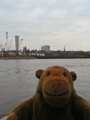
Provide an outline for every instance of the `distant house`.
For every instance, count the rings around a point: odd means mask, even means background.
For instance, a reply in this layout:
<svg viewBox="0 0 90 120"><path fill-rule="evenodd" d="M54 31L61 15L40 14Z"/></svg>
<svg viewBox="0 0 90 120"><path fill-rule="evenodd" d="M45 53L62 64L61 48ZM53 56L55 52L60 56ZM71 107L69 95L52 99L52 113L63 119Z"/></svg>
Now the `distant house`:
<svg viewBox="0 0 90 120"><path fill-rule="evenodd" d="M41 46L41 51L50 51L50 46L48 45L43 45L45 46Z"/></svg>

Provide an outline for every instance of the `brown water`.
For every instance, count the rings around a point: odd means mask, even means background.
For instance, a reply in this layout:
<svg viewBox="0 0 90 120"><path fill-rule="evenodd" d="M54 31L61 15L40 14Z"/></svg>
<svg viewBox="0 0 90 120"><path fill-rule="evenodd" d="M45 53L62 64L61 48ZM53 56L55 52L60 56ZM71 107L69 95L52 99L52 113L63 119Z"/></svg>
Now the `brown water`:
<svg viewBox="0 0 90 120"><path fill-rule="evenodd" d="M84 98L90 103L90 59L32 59L34 60L30 59L32 60L0 60L0 115L5 114L9 114L14 107L20 103L28 99L34 95L37 87L38 81L38 80L35 76L35 71L38 69L45 69L50 66L57 65L65 67L70 71L74 71L76 72L78 77L76 81L74 82L74 86L78 94L82 96Z"/></svg>

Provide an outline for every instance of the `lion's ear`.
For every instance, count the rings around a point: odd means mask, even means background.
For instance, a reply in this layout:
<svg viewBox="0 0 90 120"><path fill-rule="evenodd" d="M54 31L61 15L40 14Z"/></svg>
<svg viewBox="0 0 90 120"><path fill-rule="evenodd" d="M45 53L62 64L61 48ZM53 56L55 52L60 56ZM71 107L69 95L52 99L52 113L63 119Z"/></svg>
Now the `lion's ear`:
<svg viewBox="0 0 90 120"><path fill-rule="evenodd" d="M40 79L41 75L42 74L44 70L40 69L36 71L36 74L35 74L38 79Z"/></svg>
<svg viewBox="0 0 90 120"><path fill-rule="evenodd" d="M70 72L73 79L73 81L75 81L77 77L76 73L74 72Z"/></svg>

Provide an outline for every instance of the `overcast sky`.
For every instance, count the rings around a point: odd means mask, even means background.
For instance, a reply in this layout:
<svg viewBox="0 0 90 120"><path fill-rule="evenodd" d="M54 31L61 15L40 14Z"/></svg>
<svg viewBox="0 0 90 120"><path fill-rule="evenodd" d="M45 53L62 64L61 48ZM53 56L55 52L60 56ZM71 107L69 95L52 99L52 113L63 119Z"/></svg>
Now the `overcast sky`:
<svg viewBox="0 0 90 120"><path fill-rule="evenodd" d="M29 50L35 49L40 50L42 45L50 45L51 50L63 50L65 45L66 50L77 50L90 51L90 0L0 0L0 44L1 44L5 45L6 41L6 32L8 32L9 37L9 41L12 40L11 49L15 49L15 35L19 35L20 37L20 41L23 37L23 39L22 43L20 47L22 49L25 45Z"/></svg>

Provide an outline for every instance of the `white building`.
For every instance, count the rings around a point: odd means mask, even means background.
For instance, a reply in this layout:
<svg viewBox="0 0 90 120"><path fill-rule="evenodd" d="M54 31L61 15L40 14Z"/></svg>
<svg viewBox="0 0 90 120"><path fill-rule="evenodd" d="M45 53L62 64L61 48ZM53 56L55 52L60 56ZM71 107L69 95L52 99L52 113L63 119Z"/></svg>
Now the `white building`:
<svg viewBox="0 0 90 120"><path fill-rule="evenodd" d="M50 46L49 45L45 45L41 47L41 50L44 51L50 51Z"/></svg>
<svg viewBox="0 0 90 120"><path fill-rule="evenodd" d="M15 41L16 51L20 50L19 49L19 36L15 36Z"/></svg>

